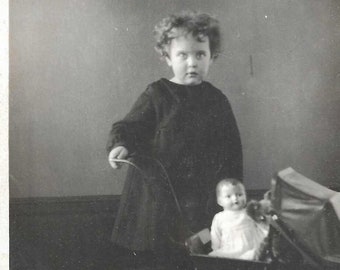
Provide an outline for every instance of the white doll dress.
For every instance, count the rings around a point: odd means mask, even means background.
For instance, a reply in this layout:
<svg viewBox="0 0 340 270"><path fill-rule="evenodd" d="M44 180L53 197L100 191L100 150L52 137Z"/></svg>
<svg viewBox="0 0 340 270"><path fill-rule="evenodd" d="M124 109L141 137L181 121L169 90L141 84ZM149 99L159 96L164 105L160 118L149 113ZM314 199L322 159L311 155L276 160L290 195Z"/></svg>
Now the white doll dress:
<svg viewBox="0 0 340 270"><path fill-rule="evenodd" d="M214 217L211 228L211 235L212 247L213 251L209 255L217 257L223 257L240 259L251 260L256 259L256 252L264 239L268 234L269 226L264 224L259 224L249 217L244 209L239 211L229 211L225 210L216 214Z"/></svg>

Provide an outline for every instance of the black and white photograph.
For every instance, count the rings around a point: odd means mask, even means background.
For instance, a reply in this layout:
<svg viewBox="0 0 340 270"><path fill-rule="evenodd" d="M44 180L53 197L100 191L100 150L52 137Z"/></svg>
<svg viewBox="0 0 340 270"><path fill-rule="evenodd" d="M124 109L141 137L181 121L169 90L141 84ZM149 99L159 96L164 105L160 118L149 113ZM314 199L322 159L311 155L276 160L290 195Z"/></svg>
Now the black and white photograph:
<svg viewBox="0 0 340 270"><path fill-rule="evenodd" d="M8 4L8 130L8 181L8 192L9 260L9 270L191 270L337 270L340 266L340 0L114 0L10 0Z"/></svg>

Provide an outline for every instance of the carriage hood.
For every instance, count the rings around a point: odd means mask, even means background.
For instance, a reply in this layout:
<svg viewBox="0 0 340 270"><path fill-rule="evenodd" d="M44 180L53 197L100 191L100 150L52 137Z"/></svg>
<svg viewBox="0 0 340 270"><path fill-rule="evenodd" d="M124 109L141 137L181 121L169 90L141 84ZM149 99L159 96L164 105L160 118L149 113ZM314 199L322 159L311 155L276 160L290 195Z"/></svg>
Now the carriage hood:
<svg viewBox="0 0 340 270"><path fill-rule="evenodd" d="M272 180L271 187L271 192L272 196L271 200L273 209L279 218L289 229L296 239L302 246L307 248L314 254L328 260L335 260L340 263L340 193L330 189L302 175L291 168L280 171Z"/></svg>

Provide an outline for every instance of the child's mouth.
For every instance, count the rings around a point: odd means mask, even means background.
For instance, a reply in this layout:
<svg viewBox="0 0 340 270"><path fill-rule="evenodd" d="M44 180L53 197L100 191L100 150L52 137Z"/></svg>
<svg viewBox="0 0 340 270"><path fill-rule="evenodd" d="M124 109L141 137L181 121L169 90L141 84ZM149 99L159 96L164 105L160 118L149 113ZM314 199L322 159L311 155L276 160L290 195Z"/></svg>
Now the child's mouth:
<svg viewBox="0 0 340 270"><path fill-rule="evenodd" d="M194 77L198 75L198 73L194 72L189 72L186 74L190 77Z"/></svg>

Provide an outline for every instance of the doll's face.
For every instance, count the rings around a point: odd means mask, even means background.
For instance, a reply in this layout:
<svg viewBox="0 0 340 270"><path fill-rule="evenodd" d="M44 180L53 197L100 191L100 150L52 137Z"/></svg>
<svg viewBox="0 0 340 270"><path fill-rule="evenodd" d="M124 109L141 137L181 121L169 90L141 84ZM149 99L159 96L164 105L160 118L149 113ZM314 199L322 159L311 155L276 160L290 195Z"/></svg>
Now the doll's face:
<svg viewBox="0 0 340 270"><path fill-rule="evenodd" d="M238 211L239 210L243 209L246 205L246 195L243 185L238 185L226 184L221 187L217 199L218 204L224 208L224 210Z"/></svg>
<svg viewBox="0 0 340 270"><path fill-rule="evenodd" d="M199 41L190 34L186 34L180 35L172 40L169 46L168 51L168 55L166 58L167 63L172 69L174 76L171 80L176 83L184 85L195 85L200 84L208 73L210 65L212 61L209 42L209 37L203 37L202 41Z"/></svg>

